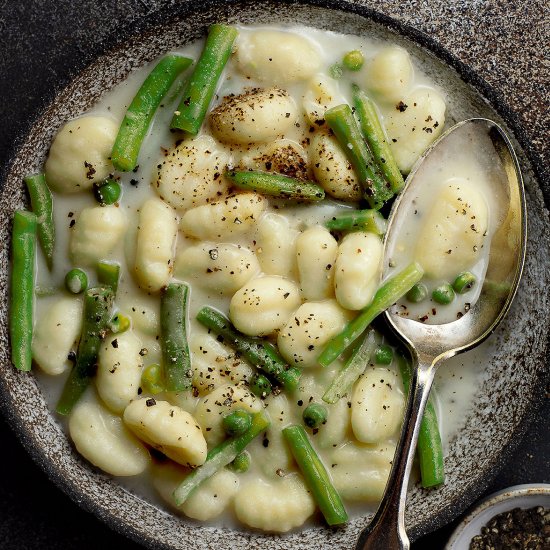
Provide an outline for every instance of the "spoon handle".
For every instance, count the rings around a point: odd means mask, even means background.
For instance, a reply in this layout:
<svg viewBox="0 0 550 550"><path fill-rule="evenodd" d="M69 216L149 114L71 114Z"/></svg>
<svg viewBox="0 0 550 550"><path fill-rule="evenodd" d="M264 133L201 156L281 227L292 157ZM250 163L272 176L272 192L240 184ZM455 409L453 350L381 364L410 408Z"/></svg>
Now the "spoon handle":
<svg viewBox="0 0 550 550"><path fill-rule="evenodd" d="M435 374L434 361L430 358L415 358L405 416L398 445L394 456L392 469L385 489L385 493L376 514L370 523L360 535L355 550L407 550L411 547L405 528L405 506L409 477L418 438L419 430L421 421Z"/></svg>

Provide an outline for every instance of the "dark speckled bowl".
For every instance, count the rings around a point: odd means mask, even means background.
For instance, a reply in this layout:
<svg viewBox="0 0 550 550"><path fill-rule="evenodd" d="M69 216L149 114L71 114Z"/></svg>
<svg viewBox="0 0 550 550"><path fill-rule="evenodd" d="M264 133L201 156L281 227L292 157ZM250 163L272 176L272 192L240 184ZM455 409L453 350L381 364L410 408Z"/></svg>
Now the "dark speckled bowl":
<svg viewBox="0 0 550 550"><path fill-rule="evenodd" d="M219 0L180 4L157 12L117 34L116 47L98 59L57 96L25 139L6 172L0 207L3 214L0 221L2 310L0 365L0 387L2 407L27 449L53 480L80 505L93 512L115 529L147 546L160 549L253 548L278 549L351 548L367 518L356 519L343 529L311 528L284 537L196 525L162 511L129 492L107 476L98 473L76 454L45 402L33 376L16 372L10 365L7 329L8 251L10 221L13 210L25 206L22 176L41 167L54 132L67 120L83 112L107 90L125 78L128 72L168 50L202 35L207 25L216 21L241 22L296 22L337 31L391 39L406 46L440 85L451 91L450 118L456 120L474 116L493 118L512 133L525 177L529 218L529 245L523 280L512 310L494 337L498 340L496 355L486 367L471 414L463 419L463 427L451 443L447 460L447 483L440 489L428 492L416 487L410 493L407 512L407 523L413 539L436 528L457 516L484 490L512 449L528 418L543 396L548 358L550 263L550 227L547 206L550 201L548 190L537 182L536 159L526 154L531 148L513 115L481 79L426 36L362 6L360 2L240 2Z"/></svg>

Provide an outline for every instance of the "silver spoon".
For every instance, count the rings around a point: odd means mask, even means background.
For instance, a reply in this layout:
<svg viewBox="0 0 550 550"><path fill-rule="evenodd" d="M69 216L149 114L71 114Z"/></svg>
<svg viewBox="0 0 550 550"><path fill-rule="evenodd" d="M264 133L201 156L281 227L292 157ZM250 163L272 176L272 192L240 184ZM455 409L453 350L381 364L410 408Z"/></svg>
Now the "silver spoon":
<svg viewBox="0 0 550 550"><path fill-rule="evenodd" d="M396 307L385 312L390 325L410 349L414 361L408 400L403 425L384 496L372 521L360 535L356 546L356 550L405 550L411 548L405 527L405 508L407 489L421 421L436 370L441 362L478 345L492 333L508 311L516 292L524 264L526 237L526 218L524 189L519 165L509 139L497 124L487 119L476 118L459 123L448 131L426 152L408 177L406 187L394 205L389 221L385 244L385 258L391 258L401 225L411 211L409 206L422 185L423 173L445 159L437 158L441 148L451 146L456 138L465 139L465 143L478 143L494 157L486 160L491 172L496 198L502 201L502 220L491 240L487 272L477 300L461 318L446 324L425 324L399 315Z"/></svg>

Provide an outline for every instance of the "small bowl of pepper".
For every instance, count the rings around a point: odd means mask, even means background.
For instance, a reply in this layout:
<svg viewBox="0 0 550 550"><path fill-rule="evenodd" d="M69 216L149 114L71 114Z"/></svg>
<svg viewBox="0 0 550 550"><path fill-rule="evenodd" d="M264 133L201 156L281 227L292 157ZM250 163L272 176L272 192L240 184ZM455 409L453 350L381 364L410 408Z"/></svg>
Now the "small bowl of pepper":
<svg viewBox="0 0 550 550"><path fill-rule="evenodd" d="M550 484L524 484L510 487L491 495L472 510L457 527L446 546L445 550L527 549L545 550L550 549Z"/></svg>

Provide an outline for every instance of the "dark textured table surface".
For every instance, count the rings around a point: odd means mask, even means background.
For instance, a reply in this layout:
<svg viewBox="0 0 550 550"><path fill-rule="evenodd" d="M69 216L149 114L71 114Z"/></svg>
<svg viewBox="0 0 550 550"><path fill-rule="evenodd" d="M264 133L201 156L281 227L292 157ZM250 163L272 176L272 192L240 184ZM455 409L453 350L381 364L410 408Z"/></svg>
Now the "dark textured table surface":
<svg viewBox="0 0 550 550"><path fill-rule="evenodd" d="M459 0L371 0L369 6L408 23L435 37L462 61L472 66L487 82L500 91L504 100L522 121L541 163L548 153L549 97L550 67L544 56L550 41L550 10L545 0ZM0 122L0 166L6 163L19 135L27 129L37 113L70 78L73 71L85 66L103 46L103 40L118 28L166 3L159 0L98 0L94 2L67 0L0 0ZM112 548L123 550L140 546L113 532L93 516L83 511L55 487L32 461L4 420L0 417L0 439L2 446L0 457L0 548L4 550L46 549L53 550ZM517 483L550 482L550 403L546 397L543 407L533 419L516 451L488 489L486 494ZM413 548L436 550L443 547L457 521L414 543Z"/></svg>

